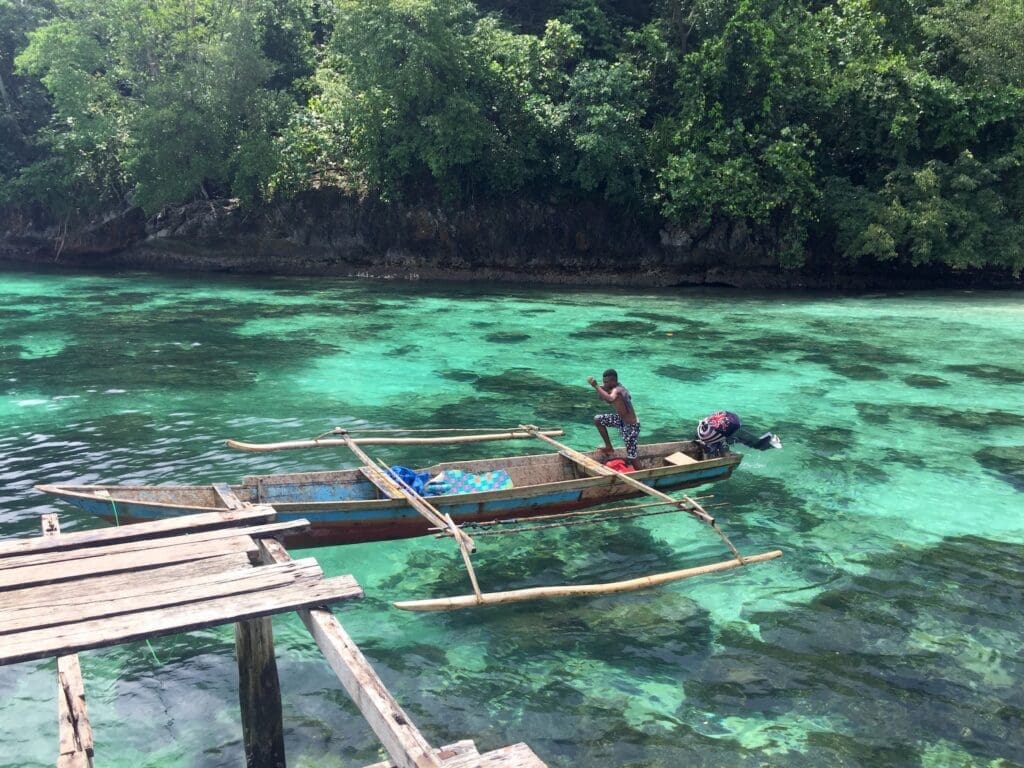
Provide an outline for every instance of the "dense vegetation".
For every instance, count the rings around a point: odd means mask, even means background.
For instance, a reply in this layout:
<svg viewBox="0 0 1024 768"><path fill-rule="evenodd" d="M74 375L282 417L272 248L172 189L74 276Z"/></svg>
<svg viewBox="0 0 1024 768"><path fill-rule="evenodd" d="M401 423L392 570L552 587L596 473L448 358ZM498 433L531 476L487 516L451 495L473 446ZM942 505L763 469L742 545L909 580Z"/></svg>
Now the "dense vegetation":
<svg viewBox="0 0 1024 768"><path fill-rule="evenodd" d="M458 206L523 199L554 203L587 200L686 230L729 219L772 233L780 264L799 264L810 246L844 257L1024 269L1024 59L1016 51L1024 35L1022 0L518 0L230 0L0 0L0 198L60 216L133 204L148 211L205 196L238 197L247 205L329 185L357 194Z"/></svg>

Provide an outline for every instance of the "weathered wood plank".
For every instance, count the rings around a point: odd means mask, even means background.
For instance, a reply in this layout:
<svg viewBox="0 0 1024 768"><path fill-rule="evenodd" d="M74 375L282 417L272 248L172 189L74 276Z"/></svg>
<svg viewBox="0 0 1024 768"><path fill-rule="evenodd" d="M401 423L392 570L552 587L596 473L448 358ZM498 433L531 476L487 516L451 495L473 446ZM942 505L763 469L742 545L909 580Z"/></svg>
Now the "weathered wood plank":
<svg viewBox="0 0 1024 768"><path fill-rule="evenodd" d="M67 624L161 608L165 608L279 587L297 583L315 581L324 575L315 559L307 558L289 563L247 568L228 573L219 573L174 581L154 578L149 572L133 586L121 592L95 593L82 592L74 584L77 601L71 604L38 606L34 608L11 610L5 605L0 606L0 635ZM59 594L60 590L47 589L46 592ZM70 591L70 585L62 591Z"/></svg>
<svg viewBox="0 0 1024 768"><path fill-rule="evenodd" d="M123 594L128 590L138 587L143 573L146 580L174 581L253 568L250 558L245 552L234 552L226 555L153 568L138 572L126 572L105 576L88 577L74 580L74 589L42 589L38 587L30 587L5 591L2 596L3 610L27 609L45 606L58 610L79 604L83 595Z"/></svg>
<svg viewBox="0 0 1024 768"><path fill-rule="evenodd" d="M387 689L372 667L332 613L321 610L301 610L299 614L344 688L381 742L398 768L439 768L441 764L433 749ZM277 541L260 541L264 561L286 562L291 557Z"/></svg>
<svg viewBox="0 0 1024 768"><path fill-rule="evenodd" d="M216 599L200 604L148 611L49 629L36 630L0 636L0 665L40 659L169 634L174 634L287 611L325 605L362 596L362 590L351 576L340 576L309 584L297 584L256 593Z"/></svg>
<svg viewBox="0 0 1024 768"><path fill-rule="evenodd" d="M183 532L178 535L102 545L78 550L64 550L52 552L32 553L6 558L0 561L0 574L21 568L43 565L56 564L64 565L76 561L87 561L112 555L145 551L177 546L184 542L195 543L242 536L260 537L295 532L308 529L309 523L305 520L295 520L254 526L208 530L192 533ZM88 563L83 563L82 568L89 569Z"/></svg>
<svg viewBox="0 0 1024 768"><path fill-rule="evenodd" d="M40 565L0 571L0 591L9 589L62 582L93 576L138 570L143 568L180 563L207 557L216 557L235 552L244 552L255 557L259 547L250 536L237 536L193 543L186 538L185 543L137 552L132 552L85 560L73 560L65 563Z"/></svg>
<svg viewBox="0 0 1024 768"><path fill-rule="evenodd" d="M443 763L443 768L546 768L546 764L539 759L525 743L519 743L476 756L468 755L459 755Z"/></svg>
<svg viewBox="0 0 1024 768"><path fill-rule="evenodd" d="M198 532L203 530L272 521L276 514L271 506L251 506L245 510L198 514L150 522L129 524L119 527L65 533L57 537L38 537L0 542L0 559L29 553L89 547L148 538L161 537L180 532Z"/></svg>
<svg viewBox="0 0 1024 768"><path fill-rule="evenodd" d="M286 764L285 755L281 693L274 650L272 623L270 616L238 622L235 626L236 652L239 675L239 695L244 746L247 768L282 768Z"/></svg>
<svg viewBox="0 0 1024 768"><path fill-rule="evenodd" d="M58 676L59 684L58 697L67 709L68 718L75 733L77 747L91 757L94 752L93 731L88 717L84 684L77 654L58 658Z"/></svg>

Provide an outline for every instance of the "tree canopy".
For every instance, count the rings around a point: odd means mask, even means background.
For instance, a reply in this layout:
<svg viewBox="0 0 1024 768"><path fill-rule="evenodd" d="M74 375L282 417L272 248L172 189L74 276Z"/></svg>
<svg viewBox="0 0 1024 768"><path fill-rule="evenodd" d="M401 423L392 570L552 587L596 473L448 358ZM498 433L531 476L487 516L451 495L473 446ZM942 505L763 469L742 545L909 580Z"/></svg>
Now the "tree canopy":
<svg viewBox="0 0 1024 768"><path fill-rule="evenodd" d="M525 199L545 203L587 200L687 231L725 221L762 231L780 264L799 265L811 246L837 258L1024 269L1024 59L1016 52L1024 33L1024 5L1018 0L524 0L345 0L328 4L304 0L0 0L0 200L63 215L132 204L154 213L165 205L216 196L238 197L249 206L325 185L356 194L457 206Z"/></svg>

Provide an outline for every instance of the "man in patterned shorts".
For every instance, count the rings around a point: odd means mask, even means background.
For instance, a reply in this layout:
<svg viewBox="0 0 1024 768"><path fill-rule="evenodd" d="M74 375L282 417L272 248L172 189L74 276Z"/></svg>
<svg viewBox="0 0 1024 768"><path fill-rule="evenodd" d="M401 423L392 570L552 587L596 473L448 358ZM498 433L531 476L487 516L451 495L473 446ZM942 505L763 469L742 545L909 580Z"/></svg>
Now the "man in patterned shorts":
<svg viewBox="0 0 1024 768"><path fill-rule="evenodd" d="M607 456L612 455L614 451L609 436L607 428L612 427L618 428L625 444L628 463L635 466L640 425L633 407L629 391L618 381L617 372L613 369L608 369L603 374L603 381L600 386L593 377L588 377L588 382L595 390L600 398L614 406L616 413L601 414L595 415L594 422L604 442L604 446L598 449L603 454Z"/></svg>

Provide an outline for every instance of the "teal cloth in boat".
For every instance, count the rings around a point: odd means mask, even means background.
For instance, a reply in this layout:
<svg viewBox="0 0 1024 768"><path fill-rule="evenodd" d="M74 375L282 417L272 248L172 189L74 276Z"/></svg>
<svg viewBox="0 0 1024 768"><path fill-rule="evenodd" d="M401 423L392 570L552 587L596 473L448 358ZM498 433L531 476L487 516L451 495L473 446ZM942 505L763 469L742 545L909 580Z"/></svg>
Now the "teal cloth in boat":
<svg viewBox="0 0 1024 768"><path fill-rule="evenodd" d="M505 489L513 487L513 481L506 470L497 470L480 473L472 473L459 470L447 470L426 485L423 495L441 495L475 493Z"/></svg>

